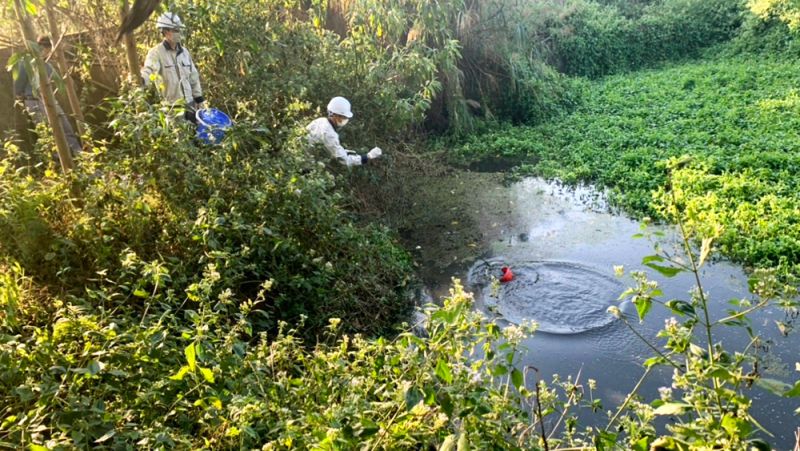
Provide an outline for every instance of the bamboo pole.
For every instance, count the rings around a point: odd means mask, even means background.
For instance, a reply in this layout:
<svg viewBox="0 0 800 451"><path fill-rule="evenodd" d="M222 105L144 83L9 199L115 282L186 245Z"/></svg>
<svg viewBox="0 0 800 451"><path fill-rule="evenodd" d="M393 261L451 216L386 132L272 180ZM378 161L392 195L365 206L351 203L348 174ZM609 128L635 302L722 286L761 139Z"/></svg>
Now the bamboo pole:
<svg viewBox="0 0 800 451"><path fill-rule="evenodd" d="M47 118L53 133L62 169L65 174L73 170L74 165L63 127L60 121L52 88L52 84L48 76L46 67L41 55L38 45L35 44L36 40L34 29L26 9L28 0L13 0L13 5L18 22L22 32L26 48L34 57L34 62L40 79L39 93L44 104Z"/></svg>
<svg viewBox="0 0 800 451"><path fill-rule="evenodd" d="M66 59L63 47L63 35L59 32L57 20L54 10L53 0L46 0L45 5L50 32L50 36L53 41L53 50L58 68L64 79L69 103L76 125L76 129L79 136L83 136L84 128L84 118L73 79L69 73L69 66Z"/></svg>
<svg viewBox="0 0 800 451"><path fill-rule="evenodd" d="M126 50L126 54L129 72L129 78L132 80L136 80L139 73L139 67L138 56L135 39L132 32L130 32L123 35ZM129 0L121 0L120 13L121 18L124 19L129 12Z"/></svg>

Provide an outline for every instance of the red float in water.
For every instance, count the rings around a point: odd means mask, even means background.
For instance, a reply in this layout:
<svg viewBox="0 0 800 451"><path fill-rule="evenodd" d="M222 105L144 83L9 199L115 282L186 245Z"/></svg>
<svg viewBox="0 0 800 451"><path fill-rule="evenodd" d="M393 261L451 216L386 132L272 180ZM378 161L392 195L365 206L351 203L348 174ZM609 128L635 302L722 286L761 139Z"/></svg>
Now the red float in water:
<svg viewBox="0 0 800 451"><path fill-rule="evenodd" d="M501 278L500 277L500 282L506 283L512 281L514 276L513 273L509 267L505 266L504 265L501 269L501 270L503 274Z"/></svg>

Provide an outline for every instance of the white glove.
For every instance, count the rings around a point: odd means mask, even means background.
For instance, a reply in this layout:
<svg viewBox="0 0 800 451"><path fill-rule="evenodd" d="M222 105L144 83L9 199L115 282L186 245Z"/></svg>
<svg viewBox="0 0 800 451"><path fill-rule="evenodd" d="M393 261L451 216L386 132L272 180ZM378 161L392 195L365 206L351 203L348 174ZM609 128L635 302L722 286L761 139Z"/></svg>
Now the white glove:
<svg viewBox="0 0 800 451"><path fill-rule="evenodd" d="M368 159L372 160L377 158L381 156L382 154L382 150L378 147L374 147L374 148L370 150L367 154Z"/></svg>

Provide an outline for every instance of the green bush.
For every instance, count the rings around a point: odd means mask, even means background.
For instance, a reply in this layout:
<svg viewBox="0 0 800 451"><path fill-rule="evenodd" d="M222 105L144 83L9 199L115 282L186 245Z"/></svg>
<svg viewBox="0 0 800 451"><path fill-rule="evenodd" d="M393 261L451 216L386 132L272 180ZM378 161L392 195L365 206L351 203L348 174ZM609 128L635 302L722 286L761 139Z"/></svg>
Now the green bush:
<svg viewBox="0 0 800 451"><path fill-rule="evenodd" d="M642 7L640 15L633 17L625 16L613 5L602 5L588 0L574 0L567 3L560 15L554 15L543 25L553 42L548 44L550 61L559 69L568 74L593 77L650 66L660 62L695 56L703 49L713 44L726 41L735 35L741 23L744 10L744 2L723 0L665 0Z"/></svg>
<svg viewBox="0 0 800 451"><path fill-rule="evenodd" d="M386 230L376 226L356 227L341 206L343 193L336 188L337 178L314 164L301 139L290 139L279 154L260 143L258 133L251 132L246 125L234 131L221 147L204 147L191 144L189 127L161 107L145 104L139 92L118 101L114 114L115 141L95 144L94 152L83 156L74 178L57 177L52 171L37 177L27 166L15 167L11 160L4 160L0 182L0 248L39 281L76 295L101 284L114 283L140 306L161 302L171 290L184 291L196 285L203 272L216 272L221 280L214 292L225 292L242 299L254 299L263 283L272 285L271 296L259 306L262 330L275 330L280 319L295 323L304 315L310 336L332 316L343 318L345 330L375 333L390 329L410 309L411 262ZM80 191L80 198L73 198L70 193ZM349 175L337 176L342 183Z"/></svg>

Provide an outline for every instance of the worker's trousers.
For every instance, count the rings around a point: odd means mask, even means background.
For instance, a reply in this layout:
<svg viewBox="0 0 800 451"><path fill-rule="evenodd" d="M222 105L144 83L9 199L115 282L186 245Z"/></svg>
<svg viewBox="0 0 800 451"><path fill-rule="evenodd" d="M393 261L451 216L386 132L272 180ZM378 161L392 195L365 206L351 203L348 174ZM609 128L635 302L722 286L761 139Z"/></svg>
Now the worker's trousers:
<svg viewBox="0 0 800 451"><path fill-rule="evenodd" d="M66 114L56 100L56 107L59 120L65 133L68 146L75 157L82 149L80 141L73 128ZM28 113L36 123L43 123L47 124L47 118L44 103L41 99L33 97L25 97L24 104Z"/></svg>

